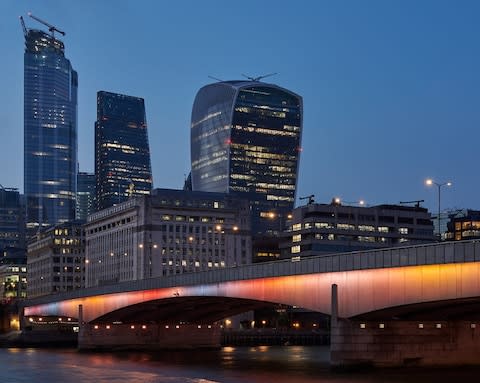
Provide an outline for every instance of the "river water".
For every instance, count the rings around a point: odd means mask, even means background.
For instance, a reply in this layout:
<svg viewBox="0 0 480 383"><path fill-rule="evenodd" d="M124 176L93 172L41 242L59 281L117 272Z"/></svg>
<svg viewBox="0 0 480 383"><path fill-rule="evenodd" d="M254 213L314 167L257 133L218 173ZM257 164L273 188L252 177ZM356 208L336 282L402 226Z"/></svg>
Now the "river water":
<svg viewBox="0 0 480 383"><path fill-rule="evenodd" d="M328 364L329 352L328 347L290 346L286 347L266 346L256 347L227 347L214 351L164 352L80 353L73 349L28 349L10 348L0 349L0 383L54 383L58 382L95 383L99 382L172 383L211 383L215 382L230 383L282 383L286 382L303 383L317 382L328 383L371 383L390 382L427 383L476 382L480 381L480 368L456 368L426 369L412 368L377 370L354 372L337 372L331 371Z"/></svg>

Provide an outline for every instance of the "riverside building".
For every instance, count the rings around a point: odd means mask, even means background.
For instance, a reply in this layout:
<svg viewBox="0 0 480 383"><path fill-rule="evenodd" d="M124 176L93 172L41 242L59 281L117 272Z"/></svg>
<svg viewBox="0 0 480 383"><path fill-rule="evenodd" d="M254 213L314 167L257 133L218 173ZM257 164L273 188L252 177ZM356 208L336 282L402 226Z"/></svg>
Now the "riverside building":
<svg viewBox="0 0 480 383"><path fill-rule="evenodd" d="M133 197L124 202L93 214L89 216L86 226L86 287L185 273L197 272L251 263L251 243L249 205L248 201L222 193L211 193L164 189L155 189L152 194L139 197Z"/></svg>
<svg viewBox="0 0 480 383"><path fill-rule="evenodd" d="M27 261L28 285L28 297L31 298L54 293L79 289L85 287L84 270L85 272L85 238L83 226L84 221L72 221L57 225L37 234L28 244Z"/></svg>
<svg viewBox="0 0 480 383"><path fill-rule="evenodd" d="M426 208L397 205L382 205L367 207L343 205L339 202L332 201L332 204L323 204L311 203L297 208L292 211L292 218L289 224L288 231L284 233L281 243L281 259L321 255L343 252L369 250L373 249L435 242L436 238L433 231L433 223L430 214Z"/></svg>

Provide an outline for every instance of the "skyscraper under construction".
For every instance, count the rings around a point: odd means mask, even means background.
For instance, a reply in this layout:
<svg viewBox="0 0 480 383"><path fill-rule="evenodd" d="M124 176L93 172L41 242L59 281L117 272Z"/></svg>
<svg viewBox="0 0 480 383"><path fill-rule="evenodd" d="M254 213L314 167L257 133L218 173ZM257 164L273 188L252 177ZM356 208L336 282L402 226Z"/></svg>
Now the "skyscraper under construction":
<svg viewBox="0 0 480 383"><path fill-rule="evenodd" d="M25 40L24 65L24 191L26 199L26 218L28 233L31 235L44 227L75 219L75 204L77 161L77 99L78 77L70 62L65 56L64 43L54 36L55 32L65 35L55 27L30 14L31 17L45 26L50 32L28 28L21 17Z"/></svg>

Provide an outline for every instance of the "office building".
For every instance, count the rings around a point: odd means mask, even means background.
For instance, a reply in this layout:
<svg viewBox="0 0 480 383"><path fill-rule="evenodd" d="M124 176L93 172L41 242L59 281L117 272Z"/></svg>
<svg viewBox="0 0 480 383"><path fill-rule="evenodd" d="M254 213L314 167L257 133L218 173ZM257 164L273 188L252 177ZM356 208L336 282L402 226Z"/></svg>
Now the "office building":
<svg viewBox="0 0 480 383"><path fill-rule="evenodd" d="M369 250L373 249L435 242L436 238L434 234L431 216L427 209L418 206L388 205L381 205L368 207L344 205L333 200L331 204L324 204L310 203L292 210L292 218L289 224L289 229L284 234L280 245L281 251L281 258L294 258L308 256L322 255L343 252Z"/></svg>
<svg viewBox="0 0 480 383"><path fill-rule="evenodd" d="M0 185L0 253L6 248L25 248L25 221L23 201L20 194L17 189L11 188L5 188Z"/></svg>
<svg viewBox="0 0 480 383"><path fill-rule="evenodd" d="M86 283L87 287L114 283L209 270L251 263L251 246L249 202L227 194L163 189L155 189L151 195L133 198L89 216L86 226Z"/></svg>
<svg viewBox="0 0 480 383"><path fill-rule="evenodd" d="M96 186L95 174L83 172L79 172L77 178L76 210L76 219L86 221L87 217L95 211L95 184Z"/></svg>
<svg viewBox="0 0 480 383"><path fill-rule="evenodd" d="M27 261L26 250L22 248L12 248L8 247L3 249L0 255L0 299L7 301L18 299L23 299L27 297Z"/></svg>
<svg viewBox="0 0 480 383"><path fill-rule="evenodd" d="M78 77L70 62L65 56L65 48L63 42L53 36L53 29L51 34L40 30L24 28L25 38L24 67L24 190L26 201L26 219L28 234L32 235L42 228L75 219L76 174L77 170L77 99Z"/></svg>
<svg viewBox="0 0 480 383"><path fill-rule="evenodd" d="M95 159L96 197L97 211L116 205L134 196L149 194L152 188L152 176L144 100L141 98L101 91L97 95L97 120L95 124Z"/></svg>
<svg viewBox="0 0 480 383"><path fill-rule="evenodd" d="M193 107L191 122L191 180L192 190L236 194L250 200L252 219L252 234L256 237L271 234L278 234L284 226L286 218L294 206L301 147L302 115L302 97L278 86L257 81L223 81L207 85L200 89L196 96Z"/></svg>
<svg viewBox="0 0 480 383"><path fill-rule="evenodd" d="M447 231L445 234L445 239L450 241L455 240L453 241L465 240L480 239L480 211L476 210L468 209L464 209L450 214L450 219L447 225Z"/></svg>
<svg viewBox="0 0 480 383"><path fill-rule="evenodd" d="M84 276L85 268L85 238L83 226L84 221L70 221L47 229L39 233L29 242L27 255L28 297L31 298L54 293L79 289L85 287L85 280Z"/></svg>

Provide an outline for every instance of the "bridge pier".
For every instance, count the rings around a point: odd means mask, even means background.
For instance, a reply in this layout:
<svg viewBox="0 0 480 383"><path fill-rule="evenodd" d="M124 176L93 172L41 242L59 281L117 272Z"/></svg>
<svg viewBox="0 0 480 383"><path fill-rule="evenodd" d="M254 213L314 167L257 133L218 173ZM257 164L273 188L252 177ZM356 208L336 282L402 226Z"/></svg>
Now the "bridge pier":
<svg viewBox="0 0 480 383"><path fill-rule="evenodd" d="M331 365L339 367L343 367L367 365L382 367L413 365L429 366L438 365L447 366L480 364L480 322L468 321L391 321L379 322L339 319L331 327Z"/></svg>
<svg viewBox="0 0 480 383"><path fill-rule="evenodd" d="M84 323L80 329L78 340L78 349L82 350L105 349L111 350L128 349L143 350L166 349L220 348L221 343L221 330L219 326L214 325L174 324L172 325L164 324L101 324Z"/></svg>

